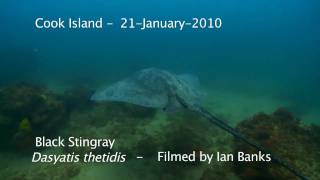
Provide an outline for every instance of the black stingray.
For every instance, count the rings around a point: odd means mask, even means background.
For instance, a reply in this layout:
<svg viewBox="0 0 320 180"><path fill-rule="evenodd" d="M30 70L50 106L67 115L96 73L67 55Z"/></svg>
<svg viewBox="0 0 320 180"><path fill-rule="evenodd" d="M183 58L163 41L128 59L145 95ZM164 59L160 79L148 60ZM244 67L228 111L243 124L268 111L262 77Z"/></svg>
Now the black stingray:
<svg viewBox="0 0 320 180"><path fill-rule="evenodd" d="M146 107L159 108L167 110L174 110L178 108L185 108L198 113L209 120L212 123L233 135L234 137L239 139L262 152L266 154L270 154L272 161L284 167L301 179L307 179L303 174L295 169L290 165L269 150L242 134L222 120L202 107L200 104L200 99L203 94L199 89L198 79L192 75L176 75L164 70L154 68L150 68L139 71L132 76L100 90L96 91L90 100L99 101L111 101L126 102Z"/></svg>

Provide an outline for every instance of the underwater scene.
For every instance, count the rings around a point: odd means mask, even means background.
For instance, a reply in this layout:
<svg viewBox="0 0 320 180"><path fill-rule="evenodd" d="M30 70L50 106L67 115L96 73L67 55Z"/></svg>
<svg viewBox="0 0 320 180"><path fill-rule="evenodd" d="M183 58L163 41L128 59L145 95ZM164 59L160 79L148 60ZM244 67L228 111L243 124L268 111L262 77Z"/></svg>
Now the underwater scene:
<svg viewBox="0 0 320 180"><path fill-rule="evenodd" d="M49 0L45 1L31 0L1 0L0 8L0 179L11 180L82 180L87 179L142 180L200 180L223 179L233 180L278 179L320 179L320 2L316 0L243 0L178 0L174 1L84 0ZM202 153L214 154L213 162L201 161ZM247 154L247 160L239 162L240 152ZM80 157L93 156L95 162L88 162ZM177 158L178 154L185 154L189 162ZM100 162L100 154L108 158L106 162ZM56 139L59 144L49 143L50 139ZM73 145L68 147L67 140ZM223 154L229 154L225 160Z"/></svg>

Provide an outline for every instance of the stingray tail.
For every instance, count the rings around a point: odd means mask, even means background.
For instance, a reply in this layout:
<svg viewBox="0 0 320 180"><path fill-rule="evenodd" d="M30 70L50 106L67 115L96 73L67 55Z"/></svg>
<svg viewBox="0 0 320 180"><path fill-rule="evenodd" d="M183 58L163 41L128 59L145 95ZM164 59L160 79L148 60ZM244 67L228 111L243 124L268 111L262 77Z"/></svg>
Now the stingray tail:
<svg viewBox="0 0 320 180"><path fill-rule="evenodd" d="M186 108L195 111L199 113L204 117L206 118L212 123L231 134L235 137L241 140L249 145L266 154L270 154L272 161L280 165L285 168L291 172L296 176L303 180L308 180L308 178L300 172L279 157L272 153L271 151L245 136L229 125L220 119L215 115L211 113L202 107L201 106L197 106L189 107L187 103L181 98L177 96L178 101Z"/></svg>
<svg viewBox="0 0 320 180"><path fill-rule="evenodd" d="M270 154L272 161L282 166L287 169L295 175L301 179L305 180L309 179L300 172L298 171L286 162L277 156L275 155L265 148L258 144L254 141L246 137L242 134L221 120L206 110L200 107L198 107L198 112L208 119L209 119L209 121L228 132L238 139L240 139L251 146L257 149L266 154Z"/></svg>

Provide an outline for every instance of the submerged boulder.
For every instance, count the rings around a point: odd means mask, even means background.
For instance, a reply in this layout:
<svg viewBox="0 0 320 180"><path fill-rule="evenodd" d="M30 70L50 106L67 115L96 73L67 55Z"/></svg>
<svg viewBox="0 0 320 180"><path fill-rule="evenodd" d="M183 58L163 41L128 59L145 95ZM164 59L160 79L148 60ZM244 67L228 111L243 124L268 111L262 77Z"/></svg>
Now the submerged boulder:
<svg viewBox="0 0 320 180"><path fill-rule="evenodd" d="M254 116L253 117L238 124L237 129L244 134L271 150L275 154L282 158L298 170L302 172L308 177L312 179L320 179L320 175L316 172L320 172L320 168L319 164L320 160L320 142L318 138L320 134L319 126L313 125L312 126L304 125L288 111L283 108L281 108L270 115L263 113L259 113ZM236 171L239 176L245 179L295 179L296 177L287 170L278 166L274 163L266 162L235 162L234 166ZM235 143L235 152L242 151L248 153L257 153L257 150L241 142L237 141Z"/></svg>
<svg viewBox="0 0 320 180"><path fill-rule="evenodd" d="M0 115L1 129L4 135L0 137L2 142L2 148L9 148L13 146L19 147L26 149L33 146L30 140L33 136L46 135L50 137L67 118L67 111L64 102L56 95L44 88L34 86L26 84L17 84L0 88Z"/></svg>

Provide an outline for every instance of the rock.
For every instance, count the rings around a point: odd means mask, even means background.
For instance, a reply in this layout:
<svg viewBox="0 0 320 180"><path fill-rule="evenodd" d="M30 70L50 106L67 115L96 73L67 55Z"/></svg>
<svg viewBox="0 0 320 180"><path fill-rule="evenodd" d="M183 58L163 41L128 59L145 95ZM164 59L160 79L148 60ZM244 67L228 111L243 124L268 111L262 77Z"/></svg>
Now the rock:
<svg viewBox="0 0 320 180"><path fill-rule="evenodd" d="M64 102L56 95L44 88L30 85L28 84L18 84L9 86L0 88L0 122L4 125L3 129L7 129L5 135L0 137L0 139L4 144L5 148L10 148L14 144L21 146L16 143L21 142L27 142L19 138L29 139L35 136L40 136L44 135L49 136L56 132L57 129L64 123L68 116ZM34 146L31 144L23 144L25 150L29 146Z"/></svg>
<svg viewBox="0 0 320 180"><path fill-rule="evenodd" d="M320 150L320 142L318 138L320 133L319 126L313 125L314 126L303 125L289 112L282 107L270 115L260 113L254 116L250 119L244 121L237 125L237 129L241 132L272 151L272 152L286 161L291 165L300 171L308 177L312 179L319 179L319 174L314 172L320 172L319 162L320 157L318 153ZM245 163L235 162L234 166L237 174L242 178L247 179L295 179L296 177L290 172L284 168L268 162L257 162ZM241 142L237 141L235 143L235 152L242 151L248 153L255 153L258 151Z"/></svg>

